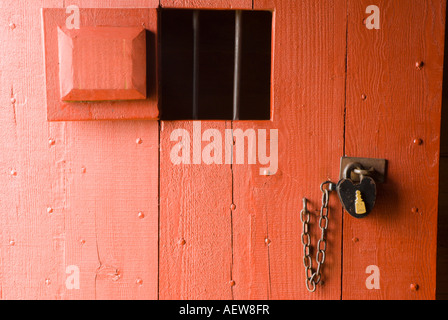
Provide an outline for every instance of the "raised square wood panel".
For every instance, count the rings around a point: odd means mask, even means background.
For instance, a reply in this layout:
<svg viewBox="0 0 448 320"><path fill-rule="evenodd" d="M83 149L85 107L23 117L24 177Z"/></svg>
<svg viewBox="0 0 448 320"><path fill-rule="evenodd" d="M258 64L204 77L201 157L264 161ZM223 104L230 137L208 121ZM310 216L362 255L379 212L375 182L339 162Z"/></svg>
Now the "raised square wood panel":
<svg viewBox="0 0 448 320"><path fill-rule="evenodd" d="M77 29L58 28L59 76L59 83L61 91L61 101L97 101L120 100L133 100L146 99L146 30L142 27L110 27L99 26L95 27L85 27Z"/></svg>
<svg viewBox="0 0 448 320"><path fill-rule="evenodd" d="M156 47L157 39L157 10L146 8L133 9L121 8L84 8L80 7L80 29L66 31L66 20L68 16L65 9L47 8L42 9L43 29L43 43L45 59L46 95L47 120L52 121L111 120L122 120L157 119L159 115L158 102L157 53ZM146 37L146 47L128 39L128 45L125 39L131 35L124 35L121 44L111 41L107 42L115 48L105 51L108 46L97 41L97 50L92 50L96 47L91 43L87 44L90 50L84 50L82 45L75 45L87 36L93 37L92 28L102 27L114 28L138 28L146 30L145 36L141 34L136 40ZM78 34L77 38L70 41L74 44L72 53L70 44L64 45L70 36ZM105 60L112 58L115 68L107 67ZM122 52L125 58L114 58L113 53ZM142 59L141 54L146 50L144 63L139 63ZM120 32L114 32L113 38L117 36ZM101 59L99 62L89 60Z"/></svg>

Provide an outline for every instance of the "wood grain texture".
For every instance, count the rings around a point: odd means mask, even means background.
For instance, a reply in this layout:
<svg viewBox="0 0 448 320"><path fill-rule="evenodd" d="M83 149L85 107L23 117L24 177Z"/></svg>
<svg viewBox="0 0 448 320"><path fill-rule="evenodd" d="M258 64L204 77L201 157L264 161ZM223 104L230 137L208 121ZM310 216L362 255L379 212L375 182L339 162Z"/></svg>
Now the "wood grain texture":
<svg viewBox="0 0 448 320"><path fill-rule="evenodd" d="M50 218L46 213L53 181L51 171L55 163L48 145L49 127L45 120L43 62L41 41L40 15L39 8L43 5L44 1L36 1L30 4L25 1L1 1L0 6L0 47L3 53L0 62L1 75L0 80L0 173L0 202L1 208L0 231L1 235L0 254L0 298L5 299L54 299L60 296L56 278L64 276L63 248L58 245L63 237L63 220ZM61 6L63 1L45 1L47 6ZM53 279L53 285L46 285L46 279Z"/></svg>
<svg viewBox="0 0 448 320"><path fill-rule="evenodd" d="M319 286L316 293L311 294L306 290L301 239L302 227L299 214L302 207L302 198L307 197L310 201L312 232L312 244L315 248L320 232L317 224L322 195L319 188L322 182L337 179L339 159L343 152L343 123L345 68L345 1L336 1L330 4L326 1L263 1L255 0L254 9L273 10L273 39L272 111L272 121L237 121L233 123L234 129L267 129L268 135L271 129L278 129L278 154L279 168L275 175L266 176L260 175L260 169L263 165L233 165L234 187L233 194L236 207L234 218L234 243L235 297L239 299L340 299L341 207L335 194L331 195L330 205L331 209L328 236L328 252L323 273L324 286Z"/></svg>
<svg viewBox="0 0 448 320"><path fill-rule="evenodd" d="M441 134L441 138L440 153L441 157L448 157L448 64L444 63L443 81L442 94L442 115ZM444 58L444 62L448 61L448 51L446 45L445 47ZM448 40L448 32L445 32L445 45ZM445 31L446 27L447 22L445 22Z"/></svg>
<svg viewBox="0 0 448 320"><path fill-rule="evenodd" d="M90 122L76 123L67 123L65 130L66 140L64 144L66 160L66 178L68 182L66 189L66 202L64 211L70 247L66 251L68 264L90 263L88 267L82 269L86 276L81 278L90 281L95 278L95 299L156 299L157 295L158 262L157 258L158 244L158 123L151 121L101 122L92 127ZM141 144L135 143L138 138L143 139ZM140 278L144 283L138 284Z"/></svg>
<svg viewBox="0 0 448 320"><path fill-rule="evenodd" d="M158 157L158 122L107 122L51 123L46 122L44 69L40 7L62 7L65 1L1 1L1 21L0 44L4 57L0 61L1 78L0 97L2 107L0 111L0 168L1 176L0 193L1 213L0 290L2 299L157 299ZM65 283L67 276L65 268L74 264L80 268L80 290L67 290ZM83 1L82 5L89 7L103 6L106 1ZM126 1L128 7L143 2ZM143 219L137 218L140 210L146 215ZM135 144L138 138L142 139L143 144Z"/></svg>
<svg viewBox="0 0 448 320"><path fill-rule="evenodd" d="M232 203L232 185L230 165L183 164L179 165L173 164L170 158L171 149L177 142L170 142L170 136L173 131L179 129L185 129L190 135L190 149L192 153L194 143L199 147L207 144L193 139L193 129L191 120L184 122L162 122L161 139L160 172L160 216L159 295L160 299L232 299L232 289L230 284L232 272L232 242L231 231L232 224L230 207ZM230 127L230 122L201 122L202 131L211 128L223 133L226 127Z"/></svg>
<svg viewBox="0 0 448 320"><path fill-rule="evenodd" d="M441 96L444 46L445 1L439 0L413 1L378 1L377 5L381 11L381 30L368 30L362 22L368 15L364 13L370 1L348 0L348 53L346 131L346 152L348 156L356 156L389 159L387 183L378 187L377 207L366 219L359 221L344 214L343 299L435 299L436 287L437 209ZM368 265L377 265L380 270L380 290L367 290L365 284L367 277L365 271ZM418 291L409 290L412 283L419 285ZM423 61L424 65L420 71L416 66L417 61ZM423 145L414 144L414 139L422 139ZM368 97L364 102L360 96L364 94ZM356 237L360 241L355 243L351 240ZM411 208L418 208L418 212L413 212Z"/></svg>

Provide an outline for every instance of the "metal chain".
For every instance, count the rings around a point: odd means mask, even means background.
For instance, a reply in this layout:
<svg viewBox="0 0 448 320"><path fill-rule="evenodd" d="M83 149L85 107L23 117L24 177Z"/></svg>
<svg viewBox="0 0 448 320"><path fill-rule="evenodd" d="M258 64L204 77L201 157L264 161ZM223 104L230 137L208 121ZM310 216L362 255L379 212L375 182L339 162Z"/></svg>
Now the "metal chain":
<svg viewBox="0 0 448 320"><path fill-rule="evenodd" d="M304 254L303 261L305 269L306 285L309 292L315 292L317 285L321 282L322 269L326 256L327 242L325 236L326 230L328 229L329 219L329 193L335 189L335 184L330 181L323 182L320 188L322 192L322 205L320 211L319 226L321 230L321 237L317 244L317 250L316 257L317 267L316 272L313 273L312 264L312 259L310 255L310 250L311 238L309 232L310 213L307 208L307 199L303 198L303 208L300 213L300 218L303 225L301 240L304 247ZM328 184L328 188L324 187Z"/></svg>

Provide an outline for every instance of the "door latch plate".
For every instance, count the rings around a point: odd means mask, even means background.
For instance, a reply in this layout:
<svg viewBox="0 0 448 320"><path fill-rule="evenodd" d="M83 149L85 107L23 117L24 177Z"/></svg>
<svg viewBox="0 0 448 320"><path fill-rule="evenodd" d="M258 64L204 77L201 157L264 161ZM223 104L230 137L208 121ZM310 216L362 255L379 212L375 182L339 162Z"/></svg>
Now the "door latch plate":
<svg viewBox="0 0 448 320"><path fill-rule="evenodd" d="M361 158L355 157L341 157L340 174L340 179L344 179L344 172L347 167L352 164L358 164L362 166L362 169L368 170L373 169L371 176L377 183L383 183L386 181L387 167L387 160L385 159Z"/></svg>

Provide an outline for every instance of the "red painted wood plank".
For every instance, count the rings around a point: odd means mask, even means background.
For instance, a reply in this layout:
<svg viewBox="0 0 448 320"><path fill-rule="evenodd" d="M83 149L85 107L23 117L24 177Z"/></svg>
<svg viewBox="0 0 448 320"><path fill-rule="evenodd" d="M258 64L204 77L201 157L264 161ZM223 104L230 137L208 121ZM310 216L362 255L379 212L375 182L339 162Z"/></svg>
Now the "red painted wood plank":
<svg viewBox="0 0 448 320"><path fill-rule="evenodd" d="M176 122L162 122L160 164L160 234L159 295L160 299L232 299L232 288L230 284L232 272L232 251L231 240L232 224L230 207L232 203L232 182L230 165L220 165L194 164L191 154L187 153L190 158L191 164L173 164L170 156L173 146L179 142L171 142L171 134L177 130L186 130L186 134L190 137L190 142L185 141L192 154L194 146L205 146L206 142L202 143L194 136L192 121ZM230 122L201 122L202 133L207 129L214 129L221 133L230 126Z"/></svg>
<svg viewBox="0 0 448 320"><path fill-rule="evenodd" d="M344 216L343 299L434 299L436 279L437 215L440 121L445 19L445 1L440 0L410 1L376 1L381 13L381 25L379 30L368 30L363 23L366 7L372 3L368 1L349 0L347 97L346 150L347 155L389 159L388 182L379 186L377 204L370 216L360 221ZM366 269L368 265L377 265L380 271L380 290L367 290L365 283L367 278ZM418 61L423 61L423 68L415 68ZM411 291L411 284L417 284L419 289ZM422 145L414 143L414 139L422 139Z"/></svg>
<svg viewBox="0 0 448 320"><path fill-rule="evenodd" d="M85 288L94 292L95 299L157 299L158 295L158 148L159 133L158 123L154 121L123 121L113 122L80 122L68 123L65 129L66 153L71 182L67 197L69 204L66 224L73 226L68 229L70 248L67 252L67 260L72 264L85 264L86 268L81 268L81 281L86 281ZM72 2L82 7L142 7L141 1L93 1ZM81 294L73 290L66 290L67 296L75 299L83 297L83 282L81 282ZM144 7L158 7L158 1L146 1ZM84 240L84 244L78 245Z"/></svg>
<svg viewBox="0 0 448 320"><path fill-rule="evenodd" d="M317 212L320 208L322 195L319 188L321 183L329 179L334 180L338 178L339 160L343 151L343 124L345 69L345 34L346 18L345 1L314 1L256 0L255 9L272 9L274 15L273 38L272 121L261 122L241 121L234 122L234 129L269 129L278 129L278 170L275 175L267 176L260 175L260 165L233 165L235 209L234 218L235 297L241 299L340 299L341 223L341 207L335 194L331 196L330 205L331 209L328 236L328 248L323 277L324 286L319 286L316 293L308 293L305 287L305 277L301 239L302 227L299 214L302 207L302 198L307 197L310 201L312 232L312 243L315 248L320 234Z"/></svg>
<svg viewBox="0 0 448 320"><path fill-rule="evenodd" d="M0 299L55 299L60 296L54 279L64 274L63 250L59 247L63 226L61 219L53 219L45 214L52 188L51 170L53 163L52 150L48 148L48 133L49 127L46 122L44 105L43 68L40 15L39 8L43 6L62 6L62 1L35 1L31 3L24 1L1 1L0 6L0 47L2 54L0 61L0 102L3 107L0 110L0 200L1 207L0 232ZM46 279L52 279L52 283L46 284Z"/></svg>
<svg viewBox="0 0 448 320"><path fill-rule="evenodd" d="M81 288L88 287L87 281L94 281L96 299L156 299L158 295L157 283L158 277L158 123L154 121L123 121L119 122L101 122L92 127L92 122L68 123L65 129L66 140L62 147L65 151L66 198L66 203L62 212L65 216L65 224L69 235L67 253L67 263L75 265L80 263L88 265L84 268L80 267L82 274ZM68 294L80 297L73 289Z"/></svg>
<svg viewBox="0 0 448 320"><path fill-rule="evenodd" d="M161 125L162 129L160 135L161 146L160 161L160 252L159 275L159 299L230 299L234 297L233 275L232 242L232 175L230 165L185 164L174 165L170 158L171 149L176 143L169 140L173 130L184 129L191 135L191 151L193 147L193 122L189 121L181 122L177 121L169 122L163 121ZM162 0L160 4L164 7L211 8L226 8L235 7L251 9L251 1L192 1L176 2ZM209 122L201 121L202 132L208 129L216 129L224 138L226 129L230 129L230 121ZM198 143L203 146L208 143Z"/></svg>
<svg viewBox="0 0 448 320"><path fill-rule="evenodd" d="M157 299L158 213L158 122L118 121L59 123L46 122L44 67L40 7L62 7L64 1L2 1L0 19L2 27L0 46L4 57L0 60L1 77L0 100L5 107L0 109L0 180L0 200L2 212L0 239L1 243L0 290L2 299ZM80 290L66 288L66 268L71 265L78 266L80 271ZM121 5L134 6L141 5L143 1L82 1L86 7ZM140 210L144 215L143 220L137 215ZM136 143L138 138L143 139L141 144ZM118 268L119 278L114 277Z"/></svg>

